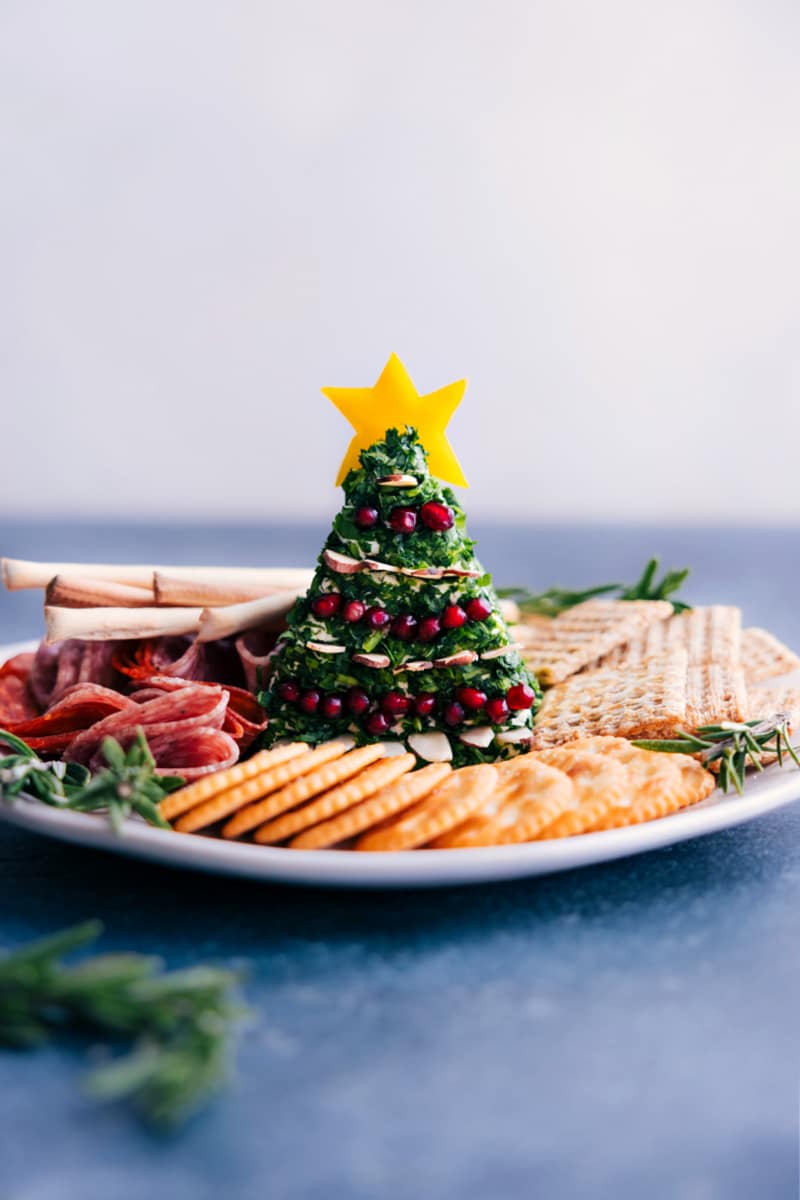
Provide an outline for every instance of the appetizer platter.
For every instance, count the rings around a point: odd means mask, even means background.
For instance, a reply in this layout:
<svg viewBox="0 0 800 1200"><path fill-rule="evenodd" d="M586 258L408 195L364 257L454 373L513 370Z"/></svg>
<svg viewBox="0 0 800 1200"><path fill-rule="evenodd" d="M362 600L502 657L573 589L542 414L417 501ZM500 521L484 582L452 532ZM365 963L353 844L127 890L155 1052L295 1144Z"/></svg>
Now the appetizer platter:
<svg viewBox="0 0 800 1200"><path fill-rule="evenodd" d="M461 382L420 397L401 362L393 355L373 389L323 389L356 430L338 478L345 495L314 569L2 562L5 587L43 589L45 638L38 646L4 648L0 673L0 817L57 838L181 866L304 883L381 886L472 882L550 872L632 854L737 824L800 796L793 735L800 725L799 657L765 629L743 626L739 608L723 604L692 608L676 595L688 572L670 572L659 581L654 559L634 586L602 585L581 593L495 588L467 533L465 513L451 486L467 486L444 429L466 386Z"/></svg>

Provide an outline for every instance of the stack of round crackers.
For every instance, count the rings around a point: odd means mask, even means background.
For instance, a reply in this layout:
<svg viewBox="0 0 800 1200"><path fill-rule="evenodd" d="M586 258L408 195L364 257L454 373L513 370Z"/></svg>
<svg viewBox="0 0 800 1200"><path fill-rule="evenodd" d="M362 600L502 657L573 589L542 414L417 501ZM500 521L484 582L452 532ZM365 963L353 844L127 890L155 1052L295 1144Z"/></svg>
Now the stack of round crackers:
<svg viewBox="0 0 800 1200"><path fill-rule="evenodd" d="M160 812L181 833L217 833L228 839L247 838L261 844L308 850L330 848L372 851L473 848L544 840L610 829L662 817L704 799L714 788L714 777L693 757L640 750L621 737L588 737L502 762L454 769L444 762L420 767L411 753L387 753L387 746L376 744L354 749L349 739L334 740L313 748L301 742L262 752L230 769L200 779L165 798Z"/></svg>

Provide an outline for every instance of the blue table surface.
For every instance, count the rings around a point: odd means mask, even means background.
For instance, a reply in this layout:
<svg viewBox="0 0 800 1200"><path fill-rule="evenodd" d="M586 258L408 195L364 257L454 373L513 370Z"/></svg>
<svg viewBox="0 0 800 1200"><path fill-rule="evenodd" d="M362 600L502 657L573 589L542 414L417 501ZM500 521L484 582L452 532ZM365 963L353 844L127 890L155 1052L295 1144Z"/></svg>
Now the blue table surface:
<svg viewBox="0 0 800 1200"><path fill-rule="evenodd" d="M137 1125L124 1108L91 1104L76 1087L86 1057L81 1045L56 1045L28 1054L0 1053L0 1196L5 1200L269 1198L319 1200L647 1197L693 1200L797 1196L798 1013L800 1009L800 806L790 806L752 824L625 861L531 881L420 892L354 893L275 887L159 868L63 845L0 826L0 942L8 946L94 915L106 922L105 946L161 954L172 967L206 959L249 964L246 995L254 1016L239 1046L236 1083L175 1137L156 1137ZM797 531L609 528L503 528L476 525L481 554L499 582L574 585L634 577L653 549L672 565L692 564L691 599L741 604L746 622L763 624L800 647L797 592L800 536ZM1 552L31 559L308 564L326 528L124 527L16 524L3 528ZM0 597L0 636L4 642L40 633L40 597L19 593Z"/></svg>

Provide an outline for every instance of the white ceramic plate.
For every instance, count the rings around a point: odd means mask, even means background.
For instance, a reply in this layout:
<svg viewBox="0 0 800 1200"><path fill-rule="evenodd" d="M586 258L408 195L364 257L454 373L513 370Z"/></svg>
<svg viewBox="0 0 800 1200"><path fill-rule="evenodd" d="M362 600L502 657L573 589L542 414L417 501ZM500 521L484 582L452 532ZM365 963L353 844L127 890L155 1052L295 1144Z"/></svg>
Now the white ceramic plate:
<svg viewBox="0 0 800 1200"><path fill-rule="evenodd" d="M773 766L749 781L744 797L715 791L707 800L681 813L634 827L529 844L468 850L365 853L332 850L300 851L224 841L216 838L162 831L131 819L122 834L115 833L104 816L63 811L33 801L19 800L11 807L0 803L0 820L66 842L172 866L261 880L320 886L386 888L461 885L542 875L633 855L738 825L800 798L800 772L793 766ZM0 663L23 646L0 647Z"/></svg>

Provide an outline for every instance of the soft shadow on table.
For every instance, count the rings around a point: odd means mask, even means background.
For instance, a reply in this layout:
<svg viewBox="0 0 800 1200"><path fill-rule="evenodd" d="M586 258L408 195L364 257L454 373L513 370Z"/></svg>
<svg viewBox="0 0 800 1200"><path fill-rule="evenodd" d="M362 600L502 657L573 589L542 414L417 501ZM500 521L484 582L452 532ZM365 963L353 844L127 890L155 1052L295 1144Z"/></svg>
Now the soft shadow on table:
<svg viewBox="0 0 800 1200"><path fill-rule="evenodd" d="M0 896L5 932L20 936L97 915L104 920L110 937L156 951L160 944L223 955L259 954L295 942L325 940L329 945L358 941L386 953L389 948L454 939L481 942L499 931L540 935L564 923L624 927L625 922L692 904L741 900L741 892L755 884L770 892L785 870L794 866L800 830L800 808L784 810L760 821L668 848L602 865L526 880L478 886L391 891L335 890L266 885L238 879L175 870L61 844L8 828L0 830ZM15 886L3 882L3 864L13 864Z"/></svg>

